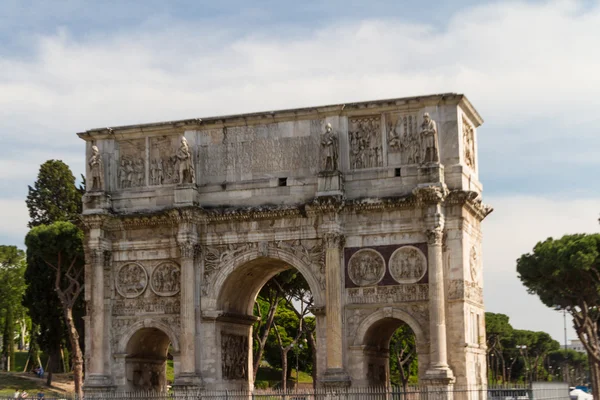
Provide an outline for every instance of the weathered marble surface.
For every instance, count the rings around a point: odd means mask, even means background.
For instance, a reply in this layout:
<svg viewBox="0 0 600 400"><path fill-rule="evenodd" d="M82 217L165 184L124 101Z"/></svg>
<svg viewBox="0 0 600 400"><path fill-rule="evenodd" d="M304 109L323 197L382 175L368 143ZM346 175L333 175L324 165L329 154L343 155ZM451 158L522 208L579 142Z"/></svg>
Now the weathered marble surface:
<svg viewBox="0 0 600 400"><path fill-rule="evenodd" d="M92 130L78 134L87 142L88 180L96 183L84 197L83 219L86 227L86 300L89 306L86 322L86 390L132 390L164 387L165 343L171 343L177 390L204 387L210 389L237 389L251 385L253 302L258 291L273 274L294 267L306 278L314 297L319 351L318 374L320 385L377 385L388 378L387 345L390 335L404 321L417 335L420 380L429 385L470 384L485 382L485 350L481 252L481 222L491 210L481 202L481 185L477 177L476 128L483 122L464 95L449 94L430 96Z"/></svg>

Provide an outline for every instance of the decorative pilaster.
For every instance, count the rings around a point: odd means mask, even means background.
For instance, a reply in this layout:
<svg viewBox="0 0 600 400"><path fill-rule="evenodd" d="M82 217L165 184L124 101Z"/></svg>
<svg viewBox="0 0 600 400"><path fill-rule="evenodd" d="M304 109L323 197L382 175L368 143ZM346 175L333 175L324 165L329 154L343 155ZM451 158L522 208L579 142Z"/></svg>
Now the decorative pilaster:
<svg viewBox="0 0 600 400"><path fill-rule="evenodd" d="M345 243L345 237L339 233L335 232L325 234L323 238L326 254L326 304L325 308L326 316L327 335L326 370L324 375L323 384L329 386L345 386L350 384L349 377L343 367L343 348L342 303L342 272L341 251Z"/></svg>

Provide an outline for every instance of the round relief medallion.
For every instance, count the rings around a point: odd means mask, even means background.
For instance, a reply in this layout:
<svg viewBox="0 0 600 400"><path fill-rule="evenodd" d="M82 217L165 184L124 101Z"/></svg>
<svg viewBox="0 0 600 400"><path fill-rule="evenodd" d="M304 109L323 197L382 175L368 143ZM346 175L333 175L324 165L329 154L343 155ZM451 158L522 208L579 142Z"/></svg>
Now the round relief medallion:
<svg viewBox="0 0 600 400"><path fill-rule="evenodd" d="M139 263L129 263L121 266L117 272L116 281L116 289L123 297L130 298L134 298L142 294L146 288L148 283L148 276L146 271Z"/></svg>
<svg viewBox="0 0 600 400"><path fill-rule="evenodd" d="M350 259L348 263L348 270L350 279L358 286L365 286L377 284L383 277L385 273L385 261L382 255L378 251L371 249L362 249L355 253Z"/></svg>
<svg viewBox="0 0 600 400"><path fill-rule="evenodd" d="M152 291L159 296L172 296L176 294L180 291L180 268L176 263L169 261L159 264L152 273L150 284Z"/></svg>
<svg viewBox="0 0 600 400"><path fill-rule="evenodd" d="M403 284L408 284L415 283L422 279L426 272L427 266L427 262L424 254L418 249L412 246L403 246L395 251L390 258L389 265L390 273L397 282Z"/></svg>

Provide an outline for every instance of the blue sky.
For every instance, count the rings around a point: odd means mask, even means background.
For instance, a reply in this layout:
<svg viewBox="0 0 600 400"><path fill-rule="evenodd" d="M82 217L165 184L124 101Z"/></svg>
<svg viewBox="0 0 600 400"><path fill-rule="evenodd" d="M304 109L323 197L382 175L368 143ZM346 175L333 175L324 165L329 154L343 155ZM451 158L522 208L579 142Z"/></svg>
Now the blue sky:
<svg viewBox="0 0 600 400"><path fill-rule="evenodd" d="M600 128L600 53L596 51L600 34L600 4L596 1L520 1L516 2L444 1L417 2L395 1L157 1L34 1L2 0L0 10L0 214L4 222L0 229L0 243L22 245L28 219L24 199L41 163L53 157L67 161L77 176L83 171L84 147L74 133L90 128L166 120L444 92L464 92L486 121L479 131L479 160L486 201L497 209L484 223L485 299L489 311L508 313L516 327L547 331L562 339L562 318L546 309L523 289L515 275L515 259L541 239L566 233L598 231L597 219L600 212Z"/></svg>

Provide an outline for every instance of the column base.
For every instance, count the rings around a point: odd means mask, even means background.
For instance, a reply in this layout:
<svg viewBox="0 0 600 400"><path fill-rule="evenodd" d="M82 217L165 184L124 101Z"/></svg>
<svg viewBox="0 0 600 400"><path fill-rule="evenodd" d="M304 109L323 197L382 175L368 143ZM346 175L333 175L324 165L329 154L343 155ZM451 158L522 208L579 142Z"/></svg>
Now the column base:
<svg viewBox="0 0 600 400"><path fill-rule="evenodd" d="M451 369L447 366L431 367L426 371L425 376L423 379L423 383L427 386L438 387L450 386L454 384L455 378L453 374Z"/></svg>
<svg viewBox="0 0 600 400"><path fill-rule="evenodd" d="M204 385L203 381L201 377L195 374L189 373L191 374L181 374L177 377L175 379L172 386L173 391L177 393L197 392L203 389Z"/></svg>
<svg viewBox="0 0 600 400"><path fill-rule="evenodd" d="M324 373L320 382L323 387L328 388L336 389L337 388L348 388L351 384L351 378L344 370L340 368L341 369L329 369Z"/></svg>
<svg viewBox="0 0 600 400"><path fill-rule="evenodd" d="M83 386L84 398L92 400L97 398L99 399L106 398L107 395L115 394L117 387L113 385L111 377L102 375L87 375L84 382Z"/></svg>

